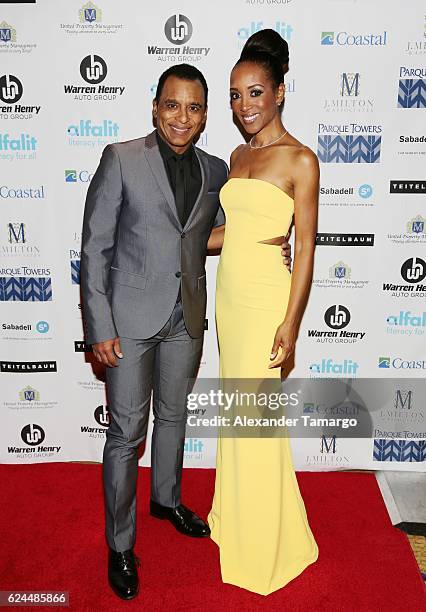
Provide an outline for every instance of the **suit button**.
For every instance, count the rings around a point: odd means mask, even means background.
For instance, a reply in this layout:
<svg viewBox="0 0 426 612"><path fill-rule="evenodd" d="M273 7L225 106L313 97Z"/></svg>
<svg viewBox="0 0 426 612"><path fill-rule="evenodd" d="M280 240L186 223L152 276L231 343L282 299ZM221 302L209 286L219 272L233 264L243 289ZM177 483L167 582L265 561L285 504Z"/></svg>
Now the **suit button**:
<svg viewBox="0 0 426 612"><path fill-rule="evenodd" d="M184 231L181 235L181 237L183 240L186 236L186 235Z"/></svg>
<svg viewBox="0 0 426 612"><path fill-rule="evenodd" d="M181 272L179 271L175 273L175 275L178 279L179 278L181 277Z"/></svg>

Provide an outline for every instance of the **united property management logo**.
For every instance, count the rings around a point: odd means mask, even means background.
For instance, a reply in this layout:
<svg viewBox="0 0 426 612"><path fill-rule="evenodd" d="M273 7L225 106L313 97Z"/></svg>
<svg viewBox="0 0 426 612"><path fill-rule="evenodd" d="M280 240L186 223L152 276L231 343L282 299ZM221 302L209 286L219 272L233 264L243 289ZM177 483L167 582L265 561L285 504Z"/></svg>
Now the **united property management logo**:
<svg viewBox="0 0 426 612"><path fill-rule="evenodd" d="M119 124L109 119L105 119L98 123L93 123L91 119L80 119L77 123L67 126L68 144L71 146L95 148L93 147L103 147L112 142L117 142L120 128Z"/></svg>
<svg viewBox="0 0 426 612"><path fill-rule="evenodd" d="M372 112L374 107L374 99L362 95L361 76L359 72L350 73L345 72L339 75L337 92L338 96L325 99L323 103L323 109L327 112L343 112L347 113Z"/></svg>
<svg viewBox="0 0 426 612"><path fill-rule="evenodd" d="M405 284L399 284L384 282L382 286L382 290L390 293L392 297L423 298L426 294L426 284L422 284L426 276L426 261L419 257L412 257L403 262L400 269L400 274Z"/></svg>
<svg viewBox="0 0 426 612"><path fill-rule="evenodd" d="M81 252L73 249L69 250L70 263L71 279L71 283L79 285L80 283L80 274L81 256Z"/></svg>
<svg viewBox="0 0 426 612"><path fill-rule="evenodd" d="M243 47L245 42L254 34L266 28L269 28L274 30L289 43L291 41L294 30L293 26L288 23L278 20L274 21L276 22L266 24L262 21L252 21L247 25L242 27L237 30L237 36Z"/></svg>
<svg viewBox="0 0 426 612"><path fill-rule="evenodd" d="M378 360L378 369L387 369L410 370L426 370L426 361L421 359L408 359L400 357L381 356Z"/></svg>
<svg viewBox="0 0 426 612"><path fill-rule="evenodd" d="M13 43L17 41L16 29L5 21L0 22L0 44L4 44Z"/></svg>
<svg viewBox="0 0 426 612"><path fill-rule="evenodd" d="M20 389L16 395L16 399L13 401L4 401L3 404L6 409L13 410L33 410L57 408L59 402L44 399L39 390L29 385L27 385Z"/></svg>
<svg viewBox="0 0 426 612"><path fill-rule="evenodd" d="M9 74L5 74L0 77L0 100L5 104L0 106L0 119L21 120L33 119L34 117L38 115L41 109L41 105L16 104L21 100L24 90L22 83L15 75Z"/></svg>
<svg viewBox="0 0 426 612"><path fill-rule="evenodd" d="M318 127L318 147L317 151L319 159L323 163L380 163L381 136L382 130L382 125L367 125L355 123L343 124L328 124L320 123Z"/></svg>
<svg viewBox="0 0 426 612"><path fill-rule="evenodd" d="M405 231L397 233L388 233L387 236L388 240L395 244L426 244L426 218L419 214L407 221L405 225Z"/></svg>
<svg viewBox="0 0 426 612"><path fill-rule="evenodd" d="M39 246L29 239L25 223L21 222L9 222L7 225L7 230L5 236L7 236L7 240L8 244L4 244L0 239L0 254L4 257L12 257L18 255L22 257L39 257L41 252Z"/></svg>
<svg viewBox="0 0 426 612"><path fill-rule="evenodd" d="M387 329L387 333L393 335L420 336L425 334L426 326L426 312L418 313L413 313L410 311L405 311L401 310L399 313L390 315L386 317Z"/></svg>
<svg viewBox="0 0 426 612"><path fill-rule="evenodd" d="M71 95L75 101L97 101L101 100L106 101L115 101L118 97L122 96L125 90L125 86L121 85L109 85L101 84L106 79L108 72L107 62L100 56L95 54L85 56L81 61L79 70L81 77L88 85L68 84L64 85L64 94Z"/></svg>
<svg viewBox="0 0 426 612"><path fill-rule="evenodd" d="M422 462L426 461L426 440L419 439L415 440L400 439L374 438L373 456L373 460L383 462L387 461L400 462Z"/></svg>
<svg viewBox="0 0 426 612"><path fill-rule="evenodd" d="M25 266L14 268L0 268L0 302L10 301L37 302L52 301L52 285L50 275L50 270L47 268L32 268Z"/></svg>
<svg viewBox="0 0 426 612"><path fill-rule="evenodd" d="M369 33L367 34L351 33L344 31L337 32L333 31L323 31L321 34L321 46L353 46L357 47L364 46L386 46L387 42L387 30L380 33Z"/></svg>
<svg viewBox="0 0 426 612"><path fill-rule="evenodd" d="M426 194L426 180L404 179L406 180L390 180L390 194Z"/></svg>
<svg viewBox="0 0 426 612"><path fill-rule="evenodd" d="M36 137L27 133L13 134L0 132L0 159L12 161L15 160L19 161L24 160L35 160L37 156L37 147L38 145Z"/></svg>
<svg viewBox="0 0 426 612"><path fill-rule="evenodd" d="M19 392L19 400L22 402L39 402L40 400L40 392L35 389L32 387L28 386L24 388Z"/></svg>
<svg viewBox="0 0 426 612"><path fill-rule="evenodd" d="M314 278L312 284L317 288L327 288L350 289L352 290L357 289L362 289L369 284L369 280L357 278L354 278L351 267L344 261L340 260L328 268L328 276Z"/></svg>
<svg viewBox="0 0 426 612"><path fill-rule="evenodd" d="M363 183L355 186L342 186L338 185L330 186L320 186L320 206L326 206L353 207L370 207L374 205L372 198L374 192L372 184L367 183Z"/></svg>
<svg viewBox="0 0 426 612"><path fill-rule="evenodd" d="M200 46L193 47L186 44L192 38L193 32L193 26L191 21L187 16L180 13L176 13L168 18L164 25L164 34L167 41L173 45L172 47L167 47L156 45L147 45L147 54L156 56L159 61L173 61L196 62L207 56L212 48Z"/></svg>
<svg viewBox="0 0 426 612"><path fill-rule="evenodd" d="M324 316L324 321L329 329L328 330L320 329L307 329L307 337L318 343L355 343L365 338L366 331L351 331L346 329L350 323L351 319L351 314L348 308L341 304L334 304L326 309Z"/></svg>
<svg viewBox="0 0 426 612"><path fill-rule="evenodd" d="M0 24L0 51L2 54L7 53L15 53L23 55L27 55L33 51L38 46L34 43L28 43L30 42L22 43L18 42L17 32L15 27L3 20Z"/></svg>
<svg viewBox="0 0 426 612"><path fill-rule="evenodd" d="M337 246L374 247L374 234L348 233L317 233L316 238L316 246Z"/></svg>
<svg viewBox="0 0 426 612"><path fill-rule="evenodd" d="M345 359L342 361L336 361L332 358L322 358L320 361L309 364L310 377L317 377L324 375L329 377L340 376L344 376L355 377L359 367L358 363L351 359Z"/></svg>
<svg viewBox="0 0 426 612"><path fill-rule="evenodd" d="M90 1L81 6L75 14L72 6L66 8L72 9L75 17L78 21L71 20L66 23L60 23L59 27L61 32L74 37L80 35L102 35L103 37L116 34L123 31L124 27L122 23L109 23L104 21L104 14L102 8Z"/></svg>
<svg viewBox="0 0 426 612"><path fill-rule="evenodd" d="M36 187L10 187L6 185L0 185L0 199L44 199L45 195L45 189L44 184Z"/></svg>
<svg viewBox="0 0 426 612"><path fill-rule="evenodd" d="M426 108L426 68L416 68L400 67L399 77L399 83L397 101L398 108Z"/></svg>

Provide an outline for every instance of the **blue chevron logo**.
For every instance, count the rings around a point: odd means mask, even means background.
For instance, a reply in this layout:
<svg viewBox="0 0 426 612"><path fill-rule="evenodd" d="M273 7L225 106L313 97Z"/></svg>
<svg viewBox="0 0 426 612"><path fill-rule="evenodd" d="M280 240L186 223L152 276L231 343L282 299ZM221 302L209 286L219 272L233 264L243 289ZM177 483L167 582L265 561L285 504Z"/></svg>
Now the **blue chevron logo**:
<svg viewBox="0 0 426 612"><path fill-rule="evenodd" d="M374 439L373 460L378 461L414 462L422 462L426 460L426 440L406 440Z"/></svg>
<svg viewBox="0 0 426 612"><path fill-rule="evenodd" d="M426 79L399 79L398 100L398 108L426 108Z"/></svg>
<svg viewBox="0 0 426 612"><path fill-rule="evenodd" d="M378 163L380 160L381 136L375 136L371 135L367 136L341 135L326 135L322 136L318 135L318 148L317 153L319 158L322 163Z"/></svg>
<svg viewBox="0 0 426 612"><path fill-rule="evenodd" d="M71 260L70 264L71 266L71 280L72 284L80 284L80 260Z"/></svg>
<svg viewBox="0 0 426 612"><path fill-rule="evenodd" d="M51 278L47 277L0 277L0 302L12 301L31 302L39 302L52 301L52 291Z"/></svg>

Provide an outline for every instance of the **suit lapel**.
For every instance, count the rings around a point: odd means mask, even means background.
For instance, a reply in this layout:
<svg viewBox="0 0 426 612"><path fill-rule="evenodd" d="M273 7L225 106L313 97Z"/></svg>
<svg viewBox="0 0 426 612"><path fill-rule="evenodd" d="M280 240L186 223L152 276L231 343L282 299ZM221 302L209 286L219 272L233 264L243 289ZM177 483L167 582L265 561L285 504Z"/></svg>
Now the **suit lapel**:
<svg viewBox="0 0 426 612"><path fill-rule="evenodd" d="M155 177L159 187L171 209L178 224L181 228L181 223L178 214L174 197L159 149L156 137L156 132L154 131L147 136L145 140L145 149L144 147L145 156L153 174Z"/></svg>
<svg viewBox="0 0 426 612"><path fill-rule="evenodd" d="M208 187L210 182L210 170L208 162L204 155L199 152L195 146L194 150L197 156L200 165L201 173L201 188L195 203L185 225L185 230L189 227L202 203L203 199L208 191Z"/></svg>

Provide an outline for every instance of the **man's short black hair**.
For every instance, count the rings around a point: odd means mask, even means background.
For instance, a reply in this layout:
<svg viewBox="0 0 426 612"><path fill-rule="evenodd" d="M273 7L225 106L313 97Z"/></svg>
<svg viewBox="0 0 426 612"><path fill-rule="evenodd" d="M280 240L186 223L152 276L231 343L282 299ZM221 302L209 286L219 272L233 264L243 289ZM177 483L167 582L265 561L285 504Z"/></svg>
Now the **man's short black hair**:
<svg viewBox="0 0 426 612"><path fill-rule="evenodd" d="M197 80L202 84L205 97L205 103L207 107L208 92L208 88L206 80L200 70L189 64L181 63L183 64L177 64L172 66L162 73L159 79L156 92L155 99L158 103L160 99L165 82L169 76L174 76L183 80L195 81Z"/></svg>

